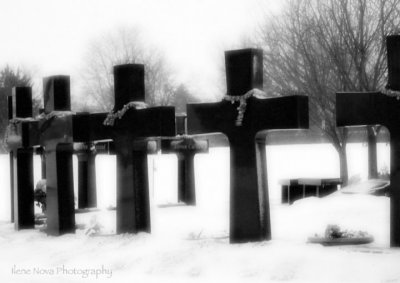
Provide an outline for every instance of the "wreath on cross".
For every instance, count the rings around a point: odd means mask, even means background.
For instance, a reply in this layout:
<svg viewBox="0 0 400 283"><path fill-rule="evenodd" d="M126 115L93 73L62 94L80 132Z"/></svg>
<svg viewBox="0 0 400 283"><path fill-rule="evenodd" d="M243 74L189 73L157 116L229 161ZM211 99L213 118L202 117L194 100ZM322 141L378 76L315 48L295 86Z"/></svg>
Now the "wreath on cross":
<svg viewBox="0 0 400 283"><path fill-rule="evenodd" d="M247 104L247 100L251 97L255 97L260 99L264 99L268 98L266 93L259 89L255 88L248 91L244 94L239 96L234 96L226 94L223 99L229 101L233 104L236 102L239 102L239 106L237 107L238 113L235 123L236 126L242 126L245 112L246 112Z"/></svg>

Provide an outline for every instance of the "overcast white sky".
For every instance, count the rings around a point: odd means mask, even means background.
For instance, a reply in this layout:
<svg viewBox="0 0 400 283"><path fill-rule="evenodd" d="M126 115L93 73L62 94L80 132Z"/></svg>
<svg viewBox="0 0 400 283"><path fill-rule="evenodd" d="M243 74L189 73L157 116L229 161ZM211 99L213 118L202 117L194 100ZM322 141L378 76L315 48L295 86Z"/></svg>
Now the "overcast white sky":
<svg viewBox="0 0 400 283"><path fill-rule="evenodd" d="M21 66L34 71L37 77L59 74L67 74L72 76L72 84L78 80L79 71L84 63L84 55L91 40L115 28L139 26L148 41L163 50L176 75L177 80L186 84L200 96L215 98L218 73L217 61L224 49L234 48L246 34L251 33L263 17L265 10L279 12L280 0L62 0L0 0L0 68L8 63L14 66Z"/></svg>

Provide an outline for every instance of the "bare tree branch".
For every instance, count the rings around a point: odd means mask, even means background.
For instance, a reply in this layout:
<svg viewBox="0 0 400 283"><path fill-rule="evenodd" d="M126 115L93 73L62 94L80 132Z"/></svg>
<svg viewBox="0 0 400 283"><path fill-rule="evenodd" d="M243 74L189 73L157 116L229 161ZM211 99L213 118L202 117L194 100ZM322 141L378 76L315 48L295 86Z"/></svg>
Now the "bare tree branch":
<svg viewBox="0 0 400 283"><path fill-rule="evenodd" d="M311 129L323 132L340 154L341 159L345 159L345 141L347 133L341 129L336 128L335 117L335 91L372 91L382 88L386 79L386 61L385 36L394 31L400 26L400 0L329 0L325 1L313 0L287 0L283 14L266 18L265 24L260 27L256 44L264 48L265 81L269 82L267 91L284 95L294 93L303 93L309 96Z"/></svg>
<svg viewBox="0 0 400 283"><path fill-rule="evenodd" d="M145 64L145 82L146 102L151 105L172 105L174 102L175 87L173 86L171 73L167 68L165 60L160 52L146 45L143 41L137 29L131 29L123 28L107 34L92 42L87 53L86 64L83 70L82 75L86 94L91 97L95 105L93 110L109 111L113 106L113 101L114 97L112 69L114 65L133 63Z"/></svg>

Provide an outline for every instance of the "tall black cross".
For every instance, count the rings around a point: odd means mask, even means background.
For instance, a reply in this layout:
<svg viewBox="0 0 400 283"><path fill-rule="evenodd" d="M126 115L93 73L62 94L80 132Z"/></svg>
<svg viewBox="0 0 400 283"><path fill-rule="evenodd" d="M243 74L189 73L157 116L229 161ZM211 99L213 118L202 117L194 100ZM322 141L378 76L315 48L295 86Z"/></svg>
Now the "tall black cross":
<svg viewBox="0 0 400 283"><path fill-rule="evenodd" d="M109 127L110 131L115 147L117 162L117 233L134 233L142 231L151 232L148 179L148 168L147 161L148 147L147 142L150 137L173 136L175 133L175 112L173 107L152 107L143 109L129 109L121 119L116 119L114 125ZM145 102L144 75L144 66L139 64L128 64L114 67L114 86L115 102L114 111L120 111L130 102L134 101Z"/></svg>
<svg viewBox="0 0 400 283"><path fill-rule="evenodd" d="M208 153L208 140L197 140L193 137L187 136L186 123L186 115L180 115L176 117L176 131L177 137L172 139L165 139L161 141L161 149L163 153L176 153L178 161L178 201L186 203L188 205L196 205L195 177L194 158L197 153Z"/></svg>
<svg viewBox="0 0 400 283"><path fill-rule="evenodd" d="M216 103L190 104L187 106L188 122L188 134L195 134L221 132L228 137L230 144L230 160L231 164L230 183L230 242L239 242L256 241L270 239L271 235L268 190L266 172L265 143L256 143L255 139L265 138L265 130L308 128L308 98L304 96L291 96L268 99L260 99L253 97L247 99L247 105L241 126L237 126L235 122L238 118L238 103L233 104L229 101L223 101ZM225 56L227 87L227 93L231 96L240 96L254 88L262 88L263 79L262 68L262 51L255 49L245 49L225 52Z"/></svg>
<svg viewBox="0 0 400 283"><path fill-rule="evenodd" d="M16 142L11 139L16 138L15 133L11 133L15 136L9 136L7 141L12 148L10 152L10 167L11 179L10 183L11 187L13 206L12 219L14 222L15 229L34 228L34 197L33 192L34 188L33 167L33 148L28 145L21 140ZM10 97L8 101L9 111L9 119L28 118L32 117L32 92L30 87L14 87L12 90L12 98ZM13 122L9 125L12 127L19 127L26 130L29 125L29 122L22 121L18 122Z"/></svg>
<svg viewBox="0 0 400 283"><path fill-rule="evenodd" d="M337 93L336 98L336 118L338 127L369 125L382 125L388 128L390 135L390 161L391 165L390 174L390 238L391 246L400 247L400 111L400 35L387 36L388 68L389 73L388 80L388 88L397 92L399 96L396 98L394 92L388 95L378 92L345 92Z"/></svg>
<svg viewBox="0 0 400 283"><path fill-rule="evenodd" d="M96 133L92 133L92 129L99 129L94 126L101 123L99 120L104 120L106 114L92 115L86 114L78 115L74 115L70 112L71 108L70 103L70 85L68 76L53 76L44 79L44 113L47 117L38 121L30 122L22 122L17 131L21 137L22 143L21 147L27 147L40 146L44 148L46 166L46 176L47 234L57 235L74 232L75 228L72 156L73 152L73 142L87 142L91 138L103 139L107 138L107 132L103 130ZM17 177L19 182L21 177Z"/></svg>

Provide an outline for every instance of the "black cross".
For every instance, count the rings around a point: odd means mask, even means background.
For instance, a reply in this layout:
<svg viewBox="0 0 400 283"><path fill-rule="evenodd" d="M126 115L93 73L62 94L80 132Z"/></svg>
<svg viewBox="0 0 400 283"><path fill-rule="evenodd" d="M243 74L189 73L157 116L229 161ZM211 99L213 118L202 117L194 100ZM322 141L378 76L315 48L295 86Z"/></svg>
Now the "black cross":
<svg viewBox="0 0 400 283"><path fill-rule="evenodd" d="M97 207L96 173L95 161L97 154L114 154L114 147L112 142L85 142L83 143L74 143L74 153L77 157L78 161L78 208L81 209L92 208Z"/></svg>
<svg viewBox="0 0 400 283"><path fill-rule="evenodd" d="M142 231L151 232L148 178L148 173L147 156L149 149L147 142L151 137L171 136L175 135L175 115L174 107L152 107L143 109L129 109L121 119L116 119L115 125L110 127L110 135L114 142L117 161L117 233L134 233ZM128 103L132 101L145 101L144 78L144 66L136 64L114 66L114 84L115 102L114 111L119 111Z"/></svg>
<svg viewBox="0 0 400 283"><path fill-rule="evenodd" d="M391 165L390 176L390 238L391 246L400 246L400 112L400 100L393 96L386 95L379 92L342 92L337 94L336 98L337 124L338 127L367 125L382 125L388 128L390 135L390 161ZM395 90L400 91L400 36L387 36L388 67L389 75L389 79L388 88Z"/></svg>
<svg viewBox="0 0 400 283"><path fill-rule="evenodd" d="M256 241L270 239L271 235L268 190L266 174L265 142L256 143L254 139L265 139L265 130L308 128L308 98L304 96L292 96L268 99L259 99L252 97L247 100L247 106L241 126L234 125L238 115L238 103L231 104L228 100L215 103L189 104L187 108L188 120L188 134L195 134L221 132L228 137L230 145L230 159L231 165L230 182L231 186L230 197L230 242L237 242ZM225 56L227 79L227 93L232 96L240 96L254 88L262 88L262 51L255 49L245 49L225 52Z"/></svg>
<svg viewBox="0 0 400 283"><path fill-rule="evenodd" d="M47 233L56 235L73 232L75 231L74 204L72 157L73 151L73 142L87 142L93 136L99 139L104 139L108 137L108 133L105 131L94 134L91 131L100 120L105 118L106 114L92 115L87 114L77 115L73 115L70 111L70 89L68 76L52 76L44 79L44 114L49 115L55 111L64 111L58 115L37 121L23 122L18 125L18 132L21 138L21 144L19 145L18 152L22 148L43 147L45 156L46 168L46 174ZM14 167L14 185L24 179L16 173ZM28 101L22 102L15 101L16 105L28 105L32 103L31 96ZM34 168L30 168L25 171L32 173ZM20 199L22 194L18 193L14 195Z"/></svg>

